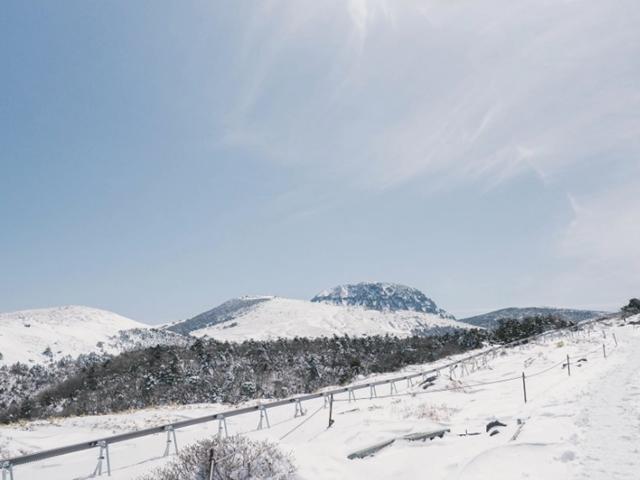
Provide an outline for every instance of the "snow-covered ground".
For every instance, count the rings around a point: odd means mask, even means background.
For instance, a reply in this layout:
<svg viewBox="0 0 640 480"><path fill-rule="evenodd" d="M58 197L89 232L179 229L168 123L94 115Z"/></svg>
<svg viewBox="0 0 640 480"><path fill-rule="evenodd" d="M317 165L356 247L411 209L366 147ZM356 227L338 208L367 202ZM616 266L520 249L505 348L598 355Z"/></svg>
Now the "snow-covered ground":
<svg viewBox="0 0 640 480"><path fill-rule="evenodd" d="M395 335L404 338L416 331L438 333L444 329L459 328L472 328L472 326L433 314L409 311L382 311L292 299L273 297L244 310L238 315L224 322L191 332L192 335L201 336L207 335L222 341L243 341L249 339L263 340L281 337L287 338L300 337L315 337L339 335L361 336L366 335Z"/></svg>
<svg viewBox="0 0 640 480"><path fill-rule="evenodd" d="M567 336L511 349L461 378L449 379L447 369L427 391L416 385L398 384L398 395L388 396L391 387L378 387L378 397L370 400L368 390L359 390L357 401L348 402L346 394L334 403L334 425L327 430L328 412L321 400L305 403L306 416L294 418L294 405L269 410L271 428L257 431L258 413L228 419L229 434L242 433L254 438L268 438L278 442L283 450L292 453L301 479L365 478L369 480L395 478L474 479L634 479L640 467L639 443L636 439L639 420L640 377L640 331L631 326L612 326L586 334ZM218 412L229 407L218 405L199 405L183 407L168 407L96 417L89 416L0 427L0 451L6 456L73 443L125 431ZM165 445L164 434L111 445L112 479L129 480L167 461L162 455ZM97 451L86 451L15 468L15 479L46 478L52 480L87 478L95 466ZM447 427L452 431L441 439L412 442L400 440L367 459L347 460L348 454L386 439ZM177 431L179 446L216 433L217 424L213 422ZM506 424L497 436L489 436L485 430L487 423L496 419ZM527 376L528 403L524 403L521 376L523 370ZM562 364L568 354L571 360L571 377ZM407 368L409 372L431 368L434 364ZM393 377L398 373L372 377L377 379ZM447 364L452 359L443 359L435 364ZM603 342L609 355L604 359ZM615 347L614 331L620 346ZM480 434L462 436L466 432Z"/></svg>
<svg viewBox="0 0 640 480"><path fill-rule="evenodd" d="M83 354L102 350L97 347L98 342L105 342L105 349L112 353L107 344L110 338L122 330L148 328L148 326L111 312L83 306L66 306L60 307L20 311L0 314L0 364L11 364L17 362L28 363L42 363L69 355L73 357Z"/></svg>

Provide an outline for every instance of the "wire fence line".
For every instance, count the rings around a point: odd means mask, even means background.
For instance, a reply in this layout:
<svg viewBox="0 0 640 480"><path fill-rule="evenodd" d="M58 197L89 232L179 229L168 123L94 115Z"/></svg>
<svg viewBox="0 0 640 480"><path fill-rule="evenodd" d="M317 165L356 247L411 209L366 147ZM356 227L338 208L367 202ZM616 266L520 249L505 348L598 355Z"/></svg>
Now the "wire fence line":
<svg viewBox="0 0 640 480"><path fill-rule="evenodd" d="M410 391L411 388L417 388L414 386L408 386L406 392L400 392L383 395L376 395L368 398L364 397L352 400L352 398L344 399L333 399L334 402L351 402L356 400L369 401L381 399L403 397L409 396L414 397L420 395L451 391L458 391L469 388L506 383L524 380L524 371L522 375L515 376L492 381L480 382L436 389L431 389L423 391ZM570 356L567 354L567 358L543 369L526 375L526 379L537 377L548 373L560 367L565 368L569 368ZM217 469L217 465L221 464L228 456L213 460L213 448L211 452L210 480L215 480L220 473ZM282 440L301 427L325 407L321 405L317 410L297 424L278 439ZM574 355L578 358L577 363L589 357L597 356L602 359L602 349L599 347L591 351ZM616 350L618 346L617 341L614 336L615 345L612 351ZM337 414L348 413L355 410L345 410ZM526 392L525 394L525 403L526 401Z"/></svg>
<svg viewBox="0 0 640 480"><path fill-rule="evenodd" d="M552 340L556 336L579 331L605 321L611 320L616 317L607 316L586 321L574 326L548 331L501 345L495 346L454 361L429 369L410 374L308 394L288 398L236 409L228 410L218 413L124 433L11 458L0 460L0 470L2 474L2 480L14 480L14 467L87 450L99 448L98 464L95 471L102 474L102 462L107 459L107 474L110 476L109 445L162 433L167 433L167 453L172 442L177 453L177 446L175 434L176 430L199 424L219 421L219 434L226 431L226 418L259 412L260 416L259 430L266 419L267 428L269 425L267 410L293 404L296 408L296 417L300 412L302 402L323 398L325 407L329 401L344 401L340 399L334 399L334 396L347 393L350 400L355 397L355 391L374 388L383 385L391 385L391 393L395 388L395 384L404 380L408 382L420 377L424 380L427 376L438 375L442 371L449 369L451 377L457 367L464 373L468 365L477 365L478 360L484 358L483 363L486 364L488 356L495 355L504 350L540 340ZM447 391L448 389L434 390L427 392L415 392L415 394L432 393L439 391ZM502 380L486 384L514 381L515 379Z"/></svg>
<svg viewBox="0 0 640 480"><path fill-rule="evenodd" d="M357 400L369 400L410 396L416 396L451 391L460 391L467 388L471 389L478 387L518 381L521 381L523 377L520 373L519 375L502 379L483 382L471 383L467 383L460 385L430 389L422 391L410 391L378 395L369 398L363 397L355 399ZM539 371L532 373L526 374L525 378L533 378L545 374L558 367L567 365L566 359L565 359ZM596 355L603 350L599 346L597 349L577 356L583 358ZM335 402L350 402L354 401L350 398L348 399L334 399Z"/></svg>

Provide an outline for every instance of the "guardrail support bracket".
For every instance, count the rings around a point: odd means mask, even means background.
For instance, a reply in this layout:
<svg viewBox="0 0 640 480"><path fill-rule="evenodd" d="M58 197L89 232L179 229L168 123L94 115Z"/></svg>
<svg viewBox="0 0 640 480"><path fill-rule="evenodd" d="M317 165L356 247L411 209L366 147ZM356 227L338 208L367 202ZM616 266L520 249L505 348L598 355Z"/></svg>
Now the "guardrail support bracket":
<svg viewBox="0 0 640 480"><path fill-rule="evenodd" d="M165 457L169 455L171 450L171 446L173 443L175 454L178 454L178 448L175 430L172 426L169 426L165 429L167 433L166 446L165 451L163 456Z"/></svg>
<svg viewBox="0 0 640 480"><path fill-rule="evenodd" d="M225 438L228 437L228 433L226 419L223 415L219 415L221 416L218 416L218 437L222 437L222 434L224 430L224 434Z"/></svg>
<svg viewBox="0 0 640 480"><path fill-rule="evenodd" d="M299 399L296 399L295 405L295 409L294 418L296 418L299 416L304 416L306 413Z"/></svg>
<svg viewBox="0 0 640 480"><path fill-rule="evenodd" d="M260 405L259 408L260 413L260 417L258 426L258 430L261 430L263 427L263 420L266 424L267 428L270 428L270 424L267 411L266 410L264 406L265 405Z"/></svg>
<svg viewBox="0 0 640 480"><path fill-rule="evenodd" d="M14 480L12 464L8 462L5 462L0 464L0 468L2 472L2 480Z"/></svg>
<svg viewBox="0 0 640 480"><path fill-rule="evenodd" d="M348 391L348 399L349 403L353 400L355 403L356 399L356 398L352 388L349 387L347 391Z"/></svg>
<svg viewBox="0 0 640 480"><path fill-rule="evenodd" d="M106 460L106 467L107 475L111 477L111 472L109 452L109 446L107 442L103 441L99 441L97 445L100 448L96 467L91 477L102 476L103 470L103 464ZM4 480L4 475L2 479Z"/></svg>

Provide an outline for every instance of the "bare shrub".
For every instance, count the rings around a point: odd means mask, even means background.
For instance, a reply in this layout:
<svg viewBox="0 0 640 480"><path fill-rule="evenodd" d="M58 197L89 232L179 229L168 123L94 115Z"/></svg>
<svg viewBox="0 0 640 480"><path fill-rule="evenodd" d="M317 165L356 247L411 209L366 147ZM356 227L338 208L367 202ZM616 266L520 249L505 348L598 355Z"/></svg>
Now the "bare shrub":
<svg viewBox="0 0 640 480"><path fill-rule="evenodd" d="M220 438L216 437L200 441L182 449L177 458L165 466L137 479L140 480L208 480L212 478L216 480L267 480L290 480L295 478L295 468L289 455L282 453L275 444L267 441L254 441L242 436L235 436L227 438ZM213 476L210 477L212 453L215 460Z"/></svg>

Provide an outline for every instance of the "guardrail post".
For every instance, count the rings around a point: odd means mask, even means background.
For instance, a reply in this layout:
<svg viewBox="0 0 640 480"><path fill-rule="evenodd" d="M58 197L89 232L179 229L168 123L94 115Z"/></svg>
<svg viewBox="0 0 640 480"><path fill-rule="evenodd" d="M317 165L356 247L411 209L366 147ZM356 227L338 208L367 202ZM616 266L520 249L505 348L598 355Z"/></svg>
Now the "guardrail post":
<svg viewBox="0 0 640 480"><path fill-rule="evenodd" d="M178 454L178 448L175 430L173 426L168 426L164 429L167 433L166 445L164 455L165 457L169 455L171 449L171 445L173 442L175 454Z"/></svg>
<svg viewBox="0 0 640 480"><path fill-rule="evenodd" d="M356 398L352 388L350 387L347 389L348 393L349 404L353 399L354 403L356 400Z"/></svg>
<svg viewBox="0 0 640 480"><path fill-rule="evenodd" d="M101 476L103 472L103 462L106 461L107 473L108 476L111 476L110 459L109 454L108 443L105 441L100 441L96 444L100 448L96 467L91 477ZM4 475L2 479L4 480Z"/></svg>
<svg viewBox="0 0 640 480"><path fill-rule="evenodd" d="M333 394L330 395L329 406L329 420L327 429L328 428L329 428L333 425L334 421L332 417L333 405Z"/></svg>
<svg viewBox="0 0 640 480"><path fill-rule="evenodd" d="M377 394L376 387L375 385L370 385L370 400L374 398L377 398Z"/></svg>
<svg viewBox="0 0 640 480"><path fill-rule="evenodd" d="M567 357L567 364L568 372L568 376L572 376L571 375L570 358L568 354Z"/></svg>
<svg viewBox="0 0 640 480"><path fill-rule="evenodd" d="M263 421L265 421L267 428L270 428L270 424L267 411L266 410L264 406L265 405L260 405L259 408L260 413L260 417L258 426L258 430L261 430L263 427Z"/></svg>
<svg viewBox="0 0 640 480"><path fill-rule="evenodd" d="M228 437L228 433L226 419L223 415L219 415L218 418L218 437L222 437L222 433L224 429L224 433L225 437Z"/></svg>
<svg viewBox="0 0 640 480"><path fill-rule="evenodd" d="M603 347L602 345L603 350L603 354L605 359L607 358L606 349L606 347L604 343L603 342Z"/></svg>
<svg viewBox="0 0 640 480"><path fill-rule="evenodd" d="M527 401L527 394L526 387L525 374L523 371L522 373L523 390L524 396L524 402L526 405Z"/></svg>
<svg viewBox="0 0 640 480"><path fill-rule="evenodd" d="M4 462L0 464L0 468L2 472L2 480L14 480L12 464L8 462Z"/></svg>
<svg viewBox="0 0 640 480"><path fill-rule="evenodd" d="M296 399L295 405L295 409L294 418L296 418L299 416L304 416L306 412L303 408L301 403L299 399Z"/></svg>
<svg viewBox="0 0 640 480"><path fill-rule="evenodd" d="M398 393L397 390L396 386L395 381L391 381L390 384L390 395L396 394Z"/></svg>

